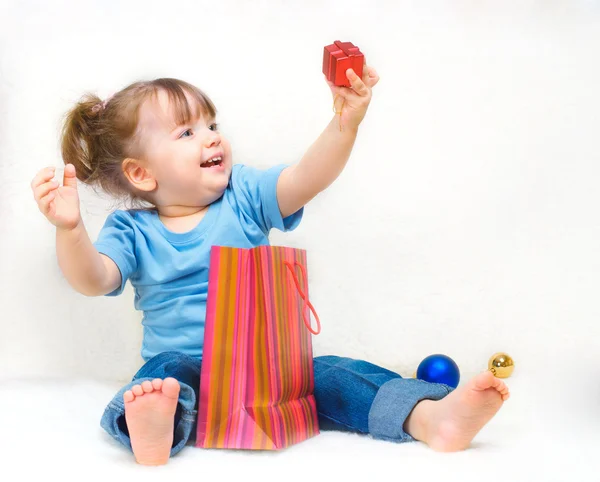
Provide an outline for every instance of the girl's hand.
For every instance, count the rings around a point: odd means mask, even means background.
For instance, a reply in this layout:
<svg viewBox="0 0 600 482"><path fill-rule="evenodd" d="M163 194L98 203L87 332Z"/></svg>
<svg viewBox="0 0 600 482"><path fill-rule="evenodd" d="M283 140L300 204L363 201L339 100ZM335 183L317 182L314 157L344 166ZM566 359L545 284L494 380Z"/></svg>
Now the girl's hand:
<svg viewBox="0 0 600 482"><path fill-rule="evenodd" d="M343 87L335 86L332 82L327 81L334 97L334 105L336 113L341 113L340 126L343 130L344 128L357 129L364 117L371 100L372 92L372 88L378 83L379 77L374 68L370 67L365 63L363 70L363 75L362 80L352 69L348 69L346 73L347 77L350 82L350 87Z"/></svg>
<svg viewBox="0 0 600 482"><path fill-rule="evenodd" d="M77 183L75 167L71 164L65 165L63 185L62 186L56 181L52 180L55 172L55 168L51 167L39 171L32 181L31 186L34 196L40 210L49 221L58 228L67 230L71 230L78 226L81 221Z"/></svg>

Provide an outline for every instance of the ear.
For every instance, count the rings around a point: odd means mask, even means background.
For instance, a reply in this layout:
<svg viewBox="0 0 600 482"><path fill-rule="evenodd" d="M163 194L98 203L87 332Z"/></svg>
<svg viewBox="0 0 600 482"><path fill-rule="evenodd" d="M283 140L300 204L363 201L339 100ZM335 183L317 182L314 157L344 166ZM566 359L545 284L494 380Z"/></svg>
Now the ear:
<svg viewBox="0 0 600 482"><path fill-rule="evenodd" d="M125 176L132 185L135 188L141 191L148 192L154 191L157 187L157 183L151 172L147 169L139 159L127 158L122 163L122 169Z"/></svg>

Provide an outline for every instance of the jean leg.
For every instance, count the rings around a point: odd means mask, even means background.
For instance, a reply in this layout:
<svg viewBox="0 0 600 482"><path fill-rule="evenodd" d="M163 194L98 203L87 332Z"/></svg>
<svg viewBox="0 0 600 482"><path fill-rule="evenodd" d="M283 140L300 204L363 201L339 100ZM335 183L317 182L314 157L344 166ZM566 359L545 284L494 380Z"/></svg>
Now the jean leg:
<svg viewBox="0 0 600 482"><path fill-rule="evenodd" d="M124 414L125 414L123 394L133 386L147 380L151 381L156 378L172 377L178 380L180 384L179 400L175 415L173 445L171 451L171 457L179 452L188 441L195 439L195 429L197 418L197 405L199 386L201 361L178 352L163 352L149 360L136 374L130 383L120 389L106 408L101 420L101 426L113 437L131 450L131 444Z"/></svg>
<svg viewBox="0 0 600 482"><path fill-rule="evenodd" d="M315 386L315 396L317 404L320 428L324 430L340 430L369 434L375 438L397 442L414 441L413 437L406 433L403 428L406 419L418 402L424 399L439 400L452 391L451 387L442 384L430 383L416 379L405 379L396 373L365 361L332 356L314 358Z"/></svg>

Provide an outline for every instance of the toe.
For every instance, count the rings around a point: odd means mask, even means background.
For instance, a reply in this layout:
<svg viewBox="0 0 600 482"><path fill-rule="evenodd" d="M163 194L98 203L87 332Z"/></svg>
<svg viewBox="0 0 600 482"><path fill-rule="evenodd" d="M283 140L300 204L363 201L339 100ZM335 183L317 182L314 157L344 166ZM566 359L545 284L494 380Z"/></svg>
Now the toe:
<svg viewBox="0 0 600 482"><path fill-rule="evenodd" d="M173 398L178 398L180 387L179 383L175 378L169 377L163 380L162 388L162 392L168 397Z"/></svg>
<svg viewBox="0 0 600 482"><path fill-rule="evenodd" d="M498 380L494 376L490 371L484 371L476 376L473 380L473 387L477 390L485 390L493 386L495 386Z"/></svg>
<svg viewBox="0 0 600 482"><path fill-rule="evenodd" d="M139 396L143 395L144 392L141 386L142 385L134 385L131 389L131 390L135 396Z"/></svg>
<svg viewBox="0 0 600 482"><path fill-rule="evenodd" d="M163 380L161 379L157 378L153 380L152 381L152 385L155 391L156 390L161 390L163 382Z"/></svg>
<svg viewBox="0 0 600 482"><path fill-rule="evenodd" d="M504 396L509 394L509 389L507 385L502 381L500 381L496 387L495 387L502 396L504 397Z"/></svg>
<svg viewBox="0 0 600 482"><path fill-rule="evenodd" d="M149 393L153 391L154 389L152 383L149 381L144 381L141 386L142 386L142 388L145 393Z"/></svg>
<svg viewBox="0 0 600 482"><path fill-rule="evenodd" d="M123 395L124 402L127 403L132 401L136 398L135 397L131 390L127 390Z"/></svg>

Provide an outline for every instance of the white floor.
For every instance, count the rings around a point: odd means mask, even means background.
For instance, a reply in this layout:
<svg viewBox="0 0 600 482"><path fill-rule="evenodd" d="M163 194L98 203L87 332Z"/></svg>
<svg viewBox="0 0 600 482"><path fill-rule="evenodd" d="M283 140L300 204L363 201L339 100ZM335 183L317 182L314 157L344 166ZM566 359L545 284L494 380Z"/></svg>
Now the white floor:
<svg viewBox="0 0 600 482"><path fill-rule="evenodd" d="M1 430L0 481L34 480L54 473L60 480L105 479L123 480L130 475L142 475L151 479L168 477L172 480L274 480L290 479L321 480L370 480L376 478L393 480L498 481L533 481L600 480L600 406L598 399L585 401L577 395L577 388L563 384L562 397L547 396L554 389L541 377L521 373L508 379L513 395L493 421L479 433L469 450L453 454L437 454L420 443L396 444L377 441L365 436L329 432L281 452L260 452L209 450L187 447L164 467L152 468L136 466L131 455L102 431L98 422L105 405L121 384L84 381L6 381L0 389L0 424Z"/></svg>

